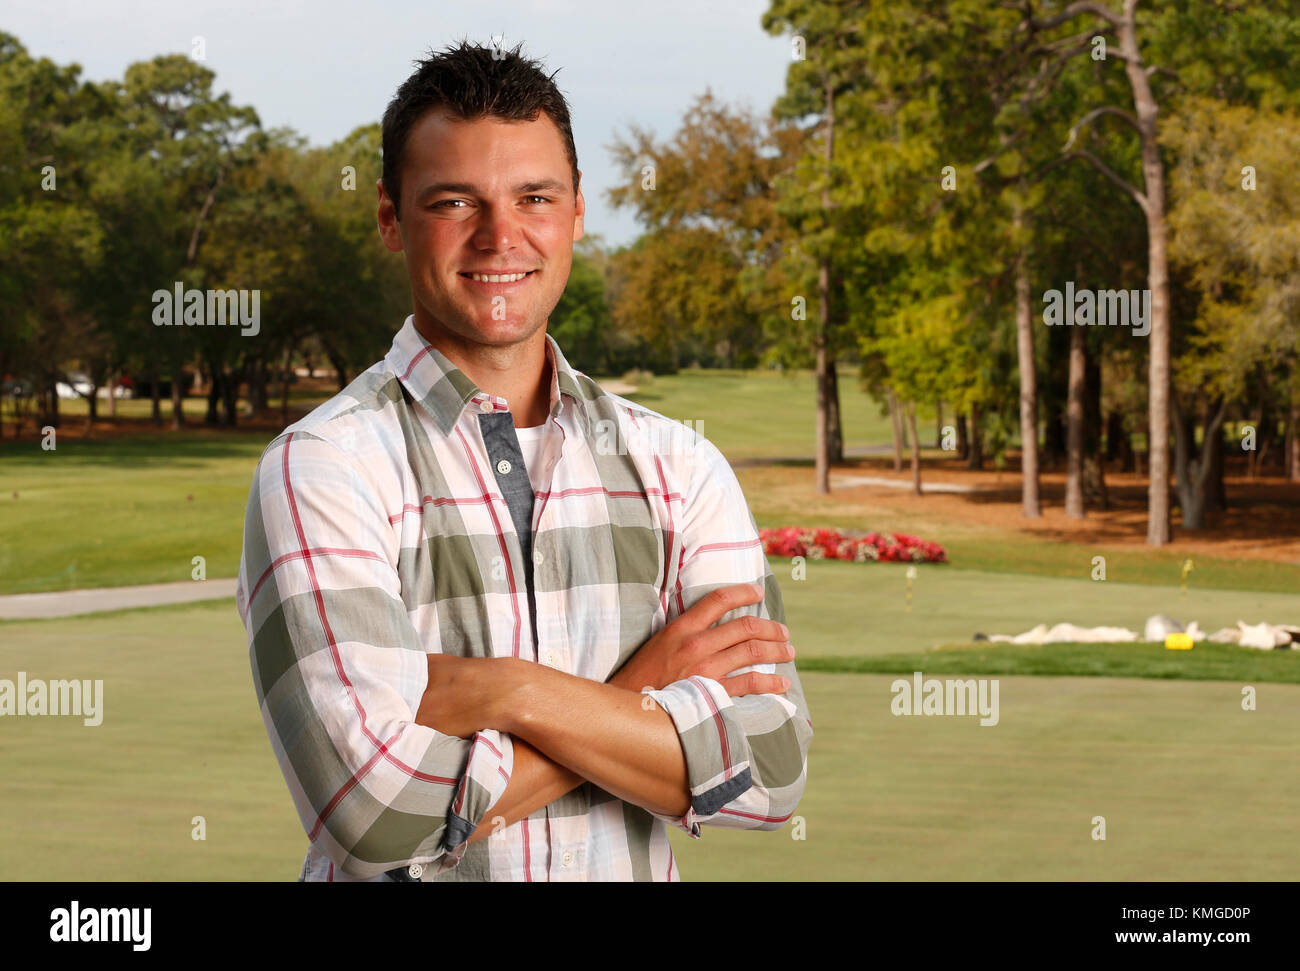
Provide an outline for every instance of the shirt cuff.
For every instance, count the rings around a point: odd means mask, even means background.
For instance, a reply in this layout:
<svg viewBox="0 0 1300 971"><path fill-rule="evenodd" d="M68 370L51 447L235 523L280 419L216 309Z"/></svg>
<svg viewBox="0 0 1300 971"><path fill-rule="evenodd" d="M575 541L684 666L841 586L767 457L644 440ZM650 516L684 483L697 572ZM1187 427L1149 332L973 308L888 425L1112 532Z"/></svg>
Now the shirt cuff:
<svg viewBox="0 0 1300 971"><path fill-rule="evenodd" d="M682 817L652 812L659 819L679 826L695 838L700 838L700 823L716 815L721 808L747 792L752 786L747 744L741 727L732 716L732 699L720 683L713 679L695 676L673 683L660 690L643 691L669 713L683 747L692 804Z"/></svg>
<svg viewBox="0 0 1300 971"><path fill-rule="evenodd" d="M476 733L471 742L468 760L448 810L444 840L445 852L439 863L439 872L453 868L459 863L469 845L469 838L506 791L513 768L513 745L509 734L495 730L485 730Z"/></svg>

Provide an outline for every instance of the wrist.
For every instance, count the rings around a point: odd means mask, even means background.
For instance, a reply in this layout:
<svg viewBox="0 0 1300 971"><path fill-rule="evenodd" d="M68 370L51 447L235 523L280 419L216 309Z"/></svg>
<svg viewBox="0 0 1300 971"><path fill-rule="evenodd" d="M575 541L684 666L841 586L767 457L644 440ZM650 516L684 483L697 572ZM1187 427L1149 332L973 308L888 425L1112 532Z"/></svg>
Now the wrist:
<svg viewBox="0 0 1300 971"><path fill-rule="evenodd" d="M499 675L494 681L492 694L491 715L494 725L499 725L504 732L522 736L526 721L523 715L527 712L529 689L539 666L534 663L517 658L501 658Z"/></svg>

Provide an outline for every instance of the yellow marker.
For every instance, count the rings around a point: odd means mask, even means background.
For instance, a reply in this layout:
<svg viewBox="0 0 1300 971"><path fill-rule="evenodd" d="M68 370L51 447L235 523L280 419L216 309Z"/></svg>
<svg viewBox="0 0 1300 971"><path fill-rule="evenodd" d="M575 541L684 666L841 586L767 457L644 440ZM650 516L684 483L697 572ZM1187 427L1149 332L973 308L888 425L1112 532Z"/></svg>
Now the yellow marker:
<svg viewBox="0 0 1300 971"><path fill-rule="evenodd" d="M1189 650L1193 649L1194 643L1191 637L1185 633L1170 633L1165 640L1165 648L1171 650Z"/></svg>
<svg viewBox="0 0 1300 971"><path fill-rule="evenodd" d="M1188 557L1182 565L1181 576L1180 597L1185 598L1187 590L1187 578L1189 573L1195 568L1192 560Z"/></svg>

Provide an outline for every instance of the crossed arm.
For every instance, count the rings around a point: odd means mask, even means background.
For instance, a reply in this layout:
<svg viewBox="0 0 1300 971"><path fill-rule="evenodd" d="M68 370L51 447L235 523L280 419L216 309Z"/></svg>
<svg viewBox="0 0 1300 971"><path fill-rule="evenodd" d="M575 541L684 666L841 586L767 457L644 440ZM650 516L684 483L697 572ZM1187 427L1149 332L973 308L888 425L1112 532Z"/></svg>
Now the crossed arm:
<svg viewBox="0 0 1300 971"><path fill-rule="evenodd" d="M679 821L697 835L700 821L738 828L775 828L787 820L803 789L811 724L783 626L753 613L713 626L727 611L765 601L772 617L782 618L779 589L766 567L743 496L725 461L711 446L684 509L683 535L692 535L682 562L678 602L692 605L645 643L607 684L600 684L517 659L430 654L409 617L396 567L396 547L378 464L370 464L307 429L276 438L262 456L250 495L237 601L249 633L250 663L264 722L305 831L316 848L353 876L376 876L401 861L457 863L468 839L490 835L499 816L515 823L587 780L667 821ZM766 598L755 588L734 583L760 575L766 584ZM770 663L790 680L751 670Z"/></svg>
<svg viewBox="0 0 1300 971"><path fill-rule="evenodd" d="M437 654L429 656L429 683L414 721L446 734L467 737L488 728L510 733L515 742L514 770L504 793L470 837L470 843L492 834L492 820L513 824L589 779L615 796L662 815L684 816L691 804L685 755L671 716L637 687L661 688L692 675L718 679L734 697L763 692L782 693L789 685L783 677L753 672L726 678L731 672L750 665L790 661L794 655L785 625L748 615L713 628L727 611L762 600L762 587L744 584L716 589L650 639L608 683L602 684L514 658L461 658Z"/></svg>

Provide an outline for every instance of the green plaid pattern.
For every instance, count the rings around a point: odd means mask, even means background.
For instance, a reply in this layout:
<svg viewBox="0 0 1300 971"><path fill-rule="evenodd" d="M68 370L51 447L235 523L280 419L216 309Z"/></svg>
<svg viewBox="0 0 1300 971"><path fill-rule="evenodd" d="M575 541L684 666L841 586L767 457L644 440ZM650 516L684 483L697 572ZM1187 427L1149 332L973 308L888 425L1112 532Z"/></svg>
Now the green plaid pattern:
<svg viewBox="0 0 1300 971"><path fill-rule="evenodd" d="M744 668L781 674L792 682L788 693L731 698L717 681L695 676L648 693L671 715L686 757L693 804L683 817L662 816L616 798L590 782L483 841L466 842L506 789L514 763L511 737L493 729L462 740L413 723L427 681L426 653L441 652L467 657L519 657L604 683L651 636L710 591L729 584L762 582L766 600L722 618L751 614L785 621L782 600L736 476L715 446L683 425L611 393L569 366L553 337L545 336L552 374L550 420L560 429L541 454L546 488L534 496L529 564L505 496L507 476L528 473L501 458L514 426L488 417L510 410L505 399L483 392L419 335L408 316L386 358L268 444L255 471L246 518L237 600L248 633L251 670L268 735L311 845L301 872L302 880L383 880L397 866L419 880L678 880L666 824L699 836L701 825L776 830L792 815L804 788L812 725L793 662Z"/></svg>

